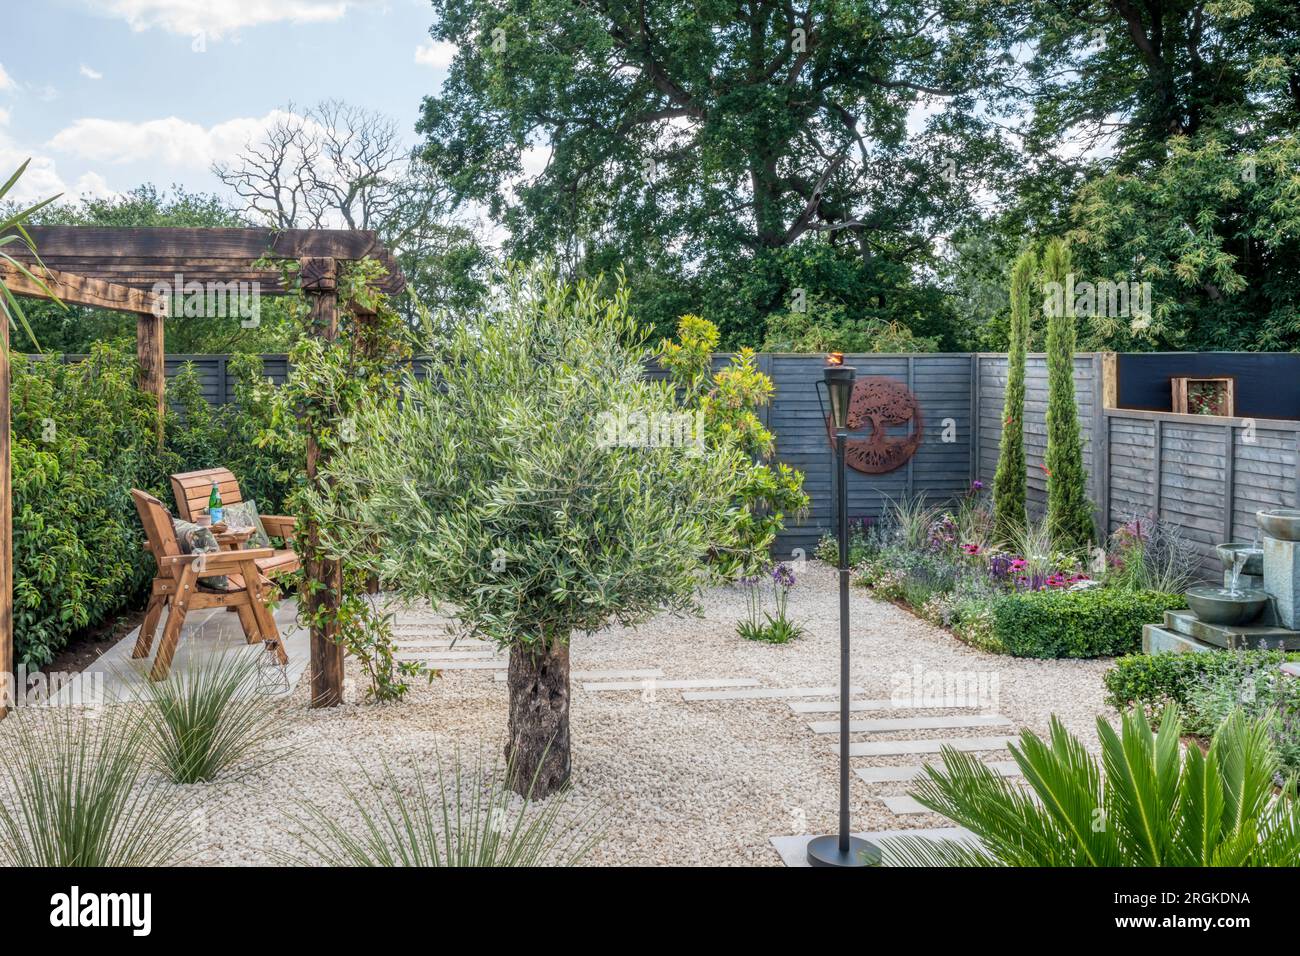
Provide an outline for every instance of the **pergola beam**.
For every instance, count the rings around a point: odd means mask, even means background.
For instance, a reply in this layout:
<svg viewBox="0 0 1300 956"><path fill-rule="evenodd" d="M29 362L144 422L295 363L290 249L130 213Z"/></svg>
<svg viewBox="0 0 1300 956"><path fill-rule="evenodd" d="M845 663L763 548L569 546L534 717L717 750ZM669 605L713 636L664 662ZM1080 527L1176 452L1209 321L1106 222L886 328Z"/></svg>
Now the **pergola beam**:
<svg viewBox="0 0 1300 956"><path fill-rule="evenodd" d="M13 294L46 298L56 297L65 304L91 307L140 314L153 314L166 306L158 304L160 297L151 292L101 279L87 277L33 264L28 267L31 277L7 262L0 262L0 280Z"/></svg>

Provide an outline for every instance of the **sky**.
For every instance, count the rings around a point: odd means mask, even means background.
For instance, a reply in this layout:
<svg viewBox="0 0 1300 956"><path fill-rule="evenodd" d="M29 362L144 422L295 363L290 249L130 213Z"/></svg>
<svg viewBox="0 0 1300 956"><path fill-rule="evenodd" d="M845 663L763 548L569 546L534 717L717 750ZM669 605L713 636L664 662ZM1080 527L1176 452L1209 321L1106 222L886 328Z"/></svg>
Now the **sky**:
<svg viewBox="0 0 1300 956"><path fill-rule="evenodd" d="M433 12L428 0L4 0L0 27L0 183L29 156L33 163L11 198L28 202L62 192L67 197L117 194L145 182L225 195L210 165L233 158L282 108L333 98L388 114L416 144L414 129L422 97L438 91L455 48L430 40Z"/></svg>

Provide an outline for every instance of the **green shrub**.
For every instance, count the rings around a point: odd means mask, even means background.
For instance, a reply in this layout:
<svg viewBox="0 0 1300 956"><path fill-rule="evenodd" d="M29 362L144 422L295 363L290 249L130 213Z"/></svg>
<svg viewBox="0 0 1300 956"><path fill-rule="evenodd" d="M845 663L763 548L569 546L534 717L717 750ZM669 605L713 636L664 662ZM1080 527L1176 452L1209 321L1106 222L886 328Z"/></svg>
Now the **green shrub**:
<svg viewBox="0 0 1300 956"><path fill-rule="evenodd" d="M157 448L154 401L137 389L134 355L99 344L85 361L66 364L55 359L29 360L15 354L12 373L13 427L14 626L16 659L33 668L47 664L75 631L93 625L138 600L153 572L153 561L143 549L143 534L128 491L135 486L165 496L166 478L176 459Z"/></svg>
<svg viewBox="0 0 1300 956"><path fill-rule="evenodd" d="M1227 651L1200 653L1163 653L1152 655L1136 654L1119 659L1104 677L1108 703L1117 709L1125 709L1135 704L1141 704L1150 712L1156 712L1171 702L1185 710L1189 707L1192 692L1212 680L1240 680L1249 672L1265 667L1275 666L1287 660L1300 661L1300 653L1273 651Z"/></svg>
<svg viewBox="0 0 1300 956"><path fill-rule="evenodd" d="M1037 259L1032 250L1026 250L1016 261L1012 270L1010 294L1011 307L1007 381L1003 411L1003 421L998 464L994 480L994 507L996 531L1002 539L1009 540L1016 530L1027 523L1026 500L1027 477L1023 438L1023 425L1025 394L1025 362L1029 331L1033 316L1032 303L1037 271Z"/></svg>
<svg viewBox="0 0 1300 956"><path fill-rule="evenodd" d="M994 634L1012 656L1043 658L1085 658L1126 654L1139 649L1142 625L1159 621L1164 611L1186 607L1182 596L1157 592L1137 592L1103 587L1076 591L1036 591L1003 595L993 602Z"/></svg>
<svg viewBox="0 0 1300 956"><path fill-rule="evenodd" d="M244 499L256 500L260 513L282 514L290 489L302 476L305 448L267 447L258 439L273 428L275 409L275 387L262 377L262 359L256 355L231 355L227 371L233 385L234 402L214 407L205 400L195 367L188 363L168 383L167 447L182 464L184 471L226 466L237 476Z"/></svg>
<svg viewBox="0 0 1300 956"><path fill-rule="evenodd" d="M1208 676L1189 690L1188 727L1192 732L1208 737L1233 711L1240 710L1250 719L1264 724L1285 773L1300 771L1300 680L1288 676L1275 664L1256 664L1237 675L1223 672Z"/></svg>

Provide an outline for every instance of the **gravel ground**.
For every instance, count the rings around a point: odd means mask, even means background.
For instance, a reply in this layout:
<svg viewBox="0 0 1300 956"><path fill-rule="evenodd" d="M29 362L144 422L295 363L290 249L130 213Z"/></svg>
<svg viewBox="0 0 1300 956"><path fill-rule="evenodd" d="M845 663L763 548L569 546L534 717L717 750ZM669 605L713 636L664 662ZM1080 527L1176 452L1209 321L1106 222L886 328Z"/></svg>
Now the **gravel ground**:
<svg viewBox="0 0 1300 956"><path fill-rule="evenodd" d="M678 690L587 693L576 680L572 696L573 779L575 800L599 806L608 830L586 862L599 865L778 865L770 836L835 830L837 806L836 736L809 731L809 720L834 720L835 714L794 714L784 699L684 703ZM308 711L305 681L281 704L288 754L238 781L183 788L200 836L194 863L217 865L267 863L300 849L286 812L308 799L346 826L356 816L341 787L365 785L359 768L378 774L386 764L402 780L430 776L438 756L493 759L500 753L506 721L506 686L481 671L446 671L430 685L418 682L402 702L380 705L350 703L325 711ZM755 678L764 687L831 686L837 683L838 629L835 571L813 561L804 569L790 599L790 616L807 628L803 638L787 646L746 643L734 631L746 608L743 591L725 587L704 594L702 618L661 617L643 626L575 638L570 659L575 670L661 668L667 678ZM991 655L965 646L946 633L856 588L852 589L853 680L869 698L888 698L896 690L894 674L980 672L997 678L997 708L1015 727L857 734L856 739L1012 734L1022 727L1043 733L1053 712L1095 748L1095 718L1107 713L1101 680L1109 661L1030 661ZM944 819L930 814L895 816L877 798L906 791L906 784L869 784L852 779L854 829L867 830L945 825ZM401 641L443 636L440 620L426 609L411 608L400 613ZM913 756L854 758L853 766L910 765L928 758ZM364 687L360 671L349 661L350 687ZM896 714L862 713L854 717L905 716L919 712L900 710Z"/></svg>

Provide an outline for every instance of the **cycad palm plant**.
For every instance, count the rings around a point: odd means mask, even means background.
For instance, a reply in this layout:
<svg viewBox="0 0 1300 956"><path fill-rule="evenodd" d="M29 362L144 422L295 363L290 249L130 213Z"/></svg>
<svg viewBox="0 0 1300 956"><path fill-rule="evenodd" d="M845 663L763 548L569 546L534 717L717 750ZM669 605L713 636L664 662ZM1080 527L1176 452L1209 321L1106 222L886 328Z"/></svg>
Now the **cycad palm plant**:
<svg viewBox="0 0 1300 956"><path fill-rule="evenodd" d="M892 861L908 865L1106 866L1291 866L1300 863L1300 811L1294 779L1277 791L1274 785L1279 766L1264 722L1250 722L1237 711L1219 726L1207 753L1195 745L1180 748L1182 725L1177 711L1169 708L1155 733L1139 708L1122 715L1119 734L1106 720L1097 720L1102 752L1101 765L1054 716L1048 742L1026 731L1011 751L1029 786L1029 792L994 773L975 757L946 748L942 753L943 769L931 768L913 792L918 802L976 833L981 845L903 838L886 843Z"/></svg>

